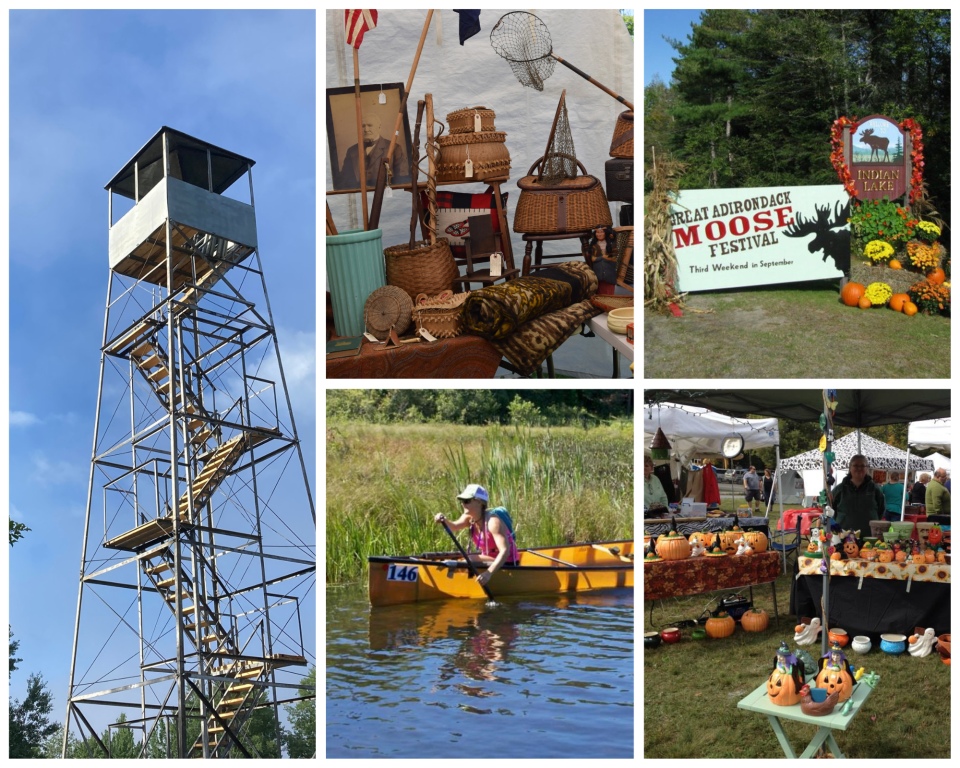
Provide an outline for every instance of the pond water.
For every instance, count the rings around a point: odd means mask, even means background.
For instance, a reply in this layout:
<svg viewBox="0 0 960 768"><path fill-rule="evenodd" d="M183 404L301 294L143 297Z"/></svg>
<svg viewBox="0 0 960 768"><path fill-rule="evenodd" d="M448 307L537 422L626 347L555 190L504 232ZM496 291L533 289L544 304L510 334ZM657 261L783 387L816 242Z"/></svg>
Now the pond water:
<svg viewBox="0 0 960 768"><path fill-rule="evenodd" d="M365 585L327 589L326 757L459 758L632 758L634 751L634 590L501 599L494 603L475 600L452 600L373 608L368 603Z"/></svg>

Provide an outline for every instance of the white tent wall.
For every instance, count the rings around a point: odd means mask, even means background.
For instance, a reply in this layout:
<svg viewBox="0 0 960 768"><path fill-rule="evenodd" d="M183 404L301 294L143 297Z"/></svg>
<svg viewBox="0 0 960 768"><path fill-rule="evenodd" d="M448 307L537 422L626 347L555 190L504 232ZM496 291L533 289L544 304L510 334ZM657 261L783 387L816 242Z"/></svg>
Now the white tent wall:
<svg viewBox="0 0 960 768"><path fill-rule="evenodd" d="M942 450L949 450L952 443L952 426L951 419L936 419L927 421L911 422L908 427L908 445L919 450L933 449Z"/></svg>
<svg viewBox="0 0 960 768"><path fill-rule="evenodd" d="M448 112L481 104L496 112L496 129L507 133L506 145L511 157L510 181L500 188L509 195L507 213L516 268L521 268L525 243L511 229L519 194L517 182L544 152L561 92L566 89L566 103L576 154L588 172L605 184L604 171L617 118L626 107L558 62L541 92L521 85L508 64L491 48L490 30L507 10L483 9L480 15L481 32L459 45L459 15L450 9L435 10L415 75L407 107L412 139L419 99L426 93L433 93L435 118L445 123ZM532 10L549 28L554 52L634 104L634 44L617 9L585 10ZM407 82L427 10L378 10L377 28L366 33L359 51L360 85ZM600 339L574 335L553 355L556 368L609 376L612 365L611 348ZM353 57L345 42L343 10L326 10L326 84L327 88L353 86ZM400 189L384 199L380 222L384 248L410 240L411 193ZM340 230L362 227L362 214L359 194L325 196ZM579 239L544 244L544 254L578 252ZM488 185L479 183L440 187L445 191L482 193ZM325 189L332 189L329 152L326 148ZM612 219L618 225L620 203L610 203ZM621 377L630 377L629 365L621 365ZM422 127L421 140L426 136L426 125Z"/></svg>

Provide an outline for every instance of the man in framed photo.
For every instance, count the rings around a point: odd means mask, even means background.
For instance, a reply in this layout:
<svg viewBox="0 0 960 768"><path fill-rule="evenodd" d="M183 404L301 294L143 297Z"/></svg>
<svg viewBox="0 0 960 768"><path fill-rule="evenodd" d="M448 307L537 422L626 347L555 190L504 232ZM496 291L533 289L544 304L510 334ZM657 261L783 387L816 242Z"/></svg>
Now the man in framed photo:
<svg viewBox="0 0 960 768"><path fill-rule="evenodd" d="M363 112L362 126L363 150L365 155L366 181L368 189L373 189L376 183L379 170L389 151L390 139L382 134L383 126L388 122L383 120L379 110L367 108ZM360 165L358 147L356 143L347 149L341 173L341 181L337 188L346 189L360 189ZM392 159L392 184L406 183L412 181L403 143L398 140Z"/></svg>

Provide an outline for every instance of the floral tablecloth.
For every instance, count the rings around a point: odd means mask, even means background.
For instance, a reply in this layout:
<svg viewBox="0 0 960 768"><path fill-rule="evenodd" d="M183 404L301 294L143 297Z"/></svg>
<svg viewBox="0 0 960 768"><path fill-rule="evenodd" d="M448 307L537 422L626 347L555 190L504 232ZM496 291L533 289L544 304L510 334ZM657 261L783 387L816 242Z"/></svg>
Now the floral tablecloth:
<svg viewBox="0 0 960 768"><path fill-rule="evenodd" d="M766 552L752 555L717 557L700 556L677 560L666 560L644 563L644 600L653 600L705 593L711 591L751 586L773 582L780 574L781 567L779 554L775 552Z"/></svg>
<svg viewBox="0 0 960 768"><path fill-rule="evenodd" d="M903 581L926 582L949 584L951 580L951 566L943 564L883 563L861 559L853 560L831 561L831 577L849 576ZM821 575L820 567L822 560L818 558L801 557L799 559L799 575L812 576Z"/></svg>
<svg viewBox="0 0 960 768"><path fill-rule="evenodd" d="M431 343L419 343L404 345L396 350L386 351L377 349L375 345L364 341L359 355L326 361L326 378L367 378L374 379L397 378L493 378L503 355L489 342L477 336L463 335L451 339L444 339Z"/></svg>

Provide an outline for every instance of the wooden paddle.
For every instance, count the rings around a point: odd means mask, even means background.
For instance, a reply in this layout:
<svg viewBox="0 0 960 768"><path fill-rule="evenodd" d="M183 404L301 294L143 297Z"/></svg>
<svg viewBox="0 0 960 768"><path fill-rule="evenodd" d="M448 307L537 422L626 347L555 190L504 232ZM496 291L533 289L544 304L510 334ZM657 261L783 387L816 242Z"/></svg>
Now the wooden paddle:
<svg viewBox="0 0 960 768"><path fill-rule="evenodd" d="M360 94L360 87L358 53L358 49L353 47L353 56L355 87L355 98L357 118L358 146L358 162L360 175L362 202L363 227L366 232L369 226L366 175L366 153L364 148L362 122L362 114Z"/></svg>
<svg viewBox="0 0 960 768"><path fill-rule="evenodd" d="M453 541L457 549L466 561L469 570L471 574L476 580L478 573L469 557L452 531L447 524L446 520L441 520L441 523L448 534ZM481 588L490 600L494 600L492 594L486 585L480 584Z"/></svg>

